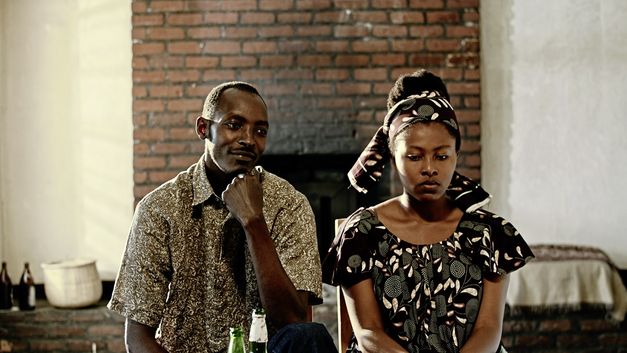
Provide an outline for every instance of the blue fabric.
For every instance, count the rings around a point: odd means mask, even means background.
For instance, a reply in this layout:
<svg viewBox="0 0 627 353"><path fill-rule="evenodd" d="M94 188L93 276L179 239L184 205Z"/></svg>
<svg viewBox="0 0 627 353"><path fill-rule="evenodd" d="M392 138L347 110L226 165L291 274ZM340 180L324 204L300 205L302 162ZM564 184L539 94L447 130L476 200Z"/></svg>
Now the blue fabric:
<svg viewBox="0 0 627 353"><path fill-rule="evenodd" d="M269 353L336 353L338 352L332 338L326 329L325 326L319 323L299 323L288 325L279 330L268 342L268 349Z"/></svg>

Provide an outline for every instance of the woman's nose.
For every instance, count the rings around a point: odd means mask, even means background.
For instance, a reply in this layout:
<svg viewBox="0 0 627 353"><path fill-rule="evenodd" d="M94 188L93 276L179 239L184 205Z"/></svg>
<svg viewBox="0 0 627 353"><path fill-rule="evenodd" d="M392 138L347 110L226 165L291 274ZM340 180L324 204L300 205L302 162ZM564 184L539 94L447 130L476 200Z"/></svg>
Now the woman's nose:
<svg viewBox="0 0 627 353"><path fill-rule="evenodd" d="M424 163L422 165L421 174L424 175L431 177L437 175L437 171L434 165L430 160L426 159Z"/></svg>

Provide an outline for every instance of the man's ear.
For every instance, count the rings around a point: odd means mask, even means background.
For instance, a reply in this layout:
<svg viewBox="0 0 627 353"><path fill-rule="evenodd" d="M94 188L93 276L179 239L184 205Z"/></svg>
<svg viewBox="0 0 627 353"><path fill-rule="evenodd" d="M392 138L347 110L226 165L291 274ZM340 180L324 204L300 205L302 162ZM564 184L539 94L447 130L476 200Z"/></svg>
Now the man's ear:
<svg viewBox="0 0 627 353"><path fill-rule="evenodd" d="M201 140L206 139L211 139L211 131L210 129L211 125L211 121L202 117L203 116L199 116L196 120L196 131L197 135Z"/></svg>

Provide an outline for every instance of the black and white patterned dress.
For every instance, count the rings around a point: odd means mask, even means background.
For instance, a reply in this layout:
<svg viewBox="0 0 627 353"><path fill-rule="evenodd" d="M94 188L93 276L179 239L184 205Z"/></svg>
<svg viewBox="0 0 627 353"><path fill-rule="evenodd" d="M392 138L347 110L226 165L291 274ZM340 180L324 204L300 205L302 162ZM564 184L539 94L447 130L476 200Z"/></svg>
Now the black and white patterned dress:
<svg viewBox="0 0 627 353"><path fill-rule="evenodd" d="M533 253L515 228L501 217L481 209L463 215L452 235L438 243L418 245L402 240L388 230L379 220L373 210L361 208L347 218L333 243L323 266L325 283L349 287L367 278L373 280L375 296L380 308L387 334L411 353L438 352L458 352L469 337L478 314L482 295L484 277L505 274L517 269L533 258ZM347 352L360 352L354 336Z"/></svg>

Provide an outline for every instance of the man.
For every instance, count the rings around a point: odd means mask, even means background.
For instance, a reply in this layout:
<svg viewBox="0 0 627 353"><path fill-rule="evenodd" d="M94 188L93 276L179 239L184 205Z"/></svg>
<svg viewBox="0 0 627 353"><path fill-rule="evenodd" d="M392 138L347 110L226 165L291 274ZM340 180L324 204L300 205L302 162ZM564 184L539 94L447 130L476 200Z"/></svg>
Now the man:
<svg viewBox="0 0 627 353"><path fill-rule="evenodd" d="M322 325L305 323L308 304L320 302L321 290L320 261L317 252L314 217L307 199L284 180L255 166L264 150L269 126L266 105L256 88L245 82L228 82L215 87L206 98L202 115L196 119L196 134L205 141L205 151L199 162L144 197L137 206L122 263L109 308L126 317L125 334L128 352L226 352L229 327L238 326L248 329L253 308L264 307L269 321L272 351L293 352L283 348L291 345L298 352L307 352L306 347L323 352L335 350L331 339Z"/></svg>

